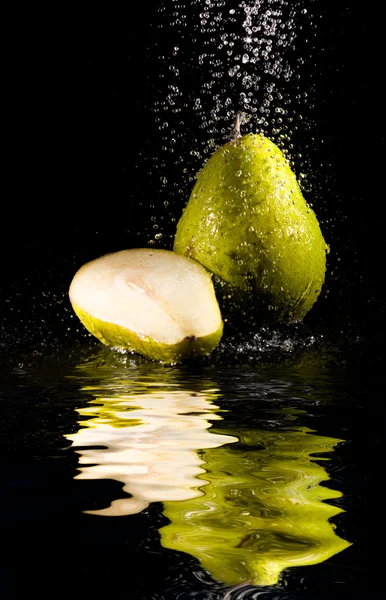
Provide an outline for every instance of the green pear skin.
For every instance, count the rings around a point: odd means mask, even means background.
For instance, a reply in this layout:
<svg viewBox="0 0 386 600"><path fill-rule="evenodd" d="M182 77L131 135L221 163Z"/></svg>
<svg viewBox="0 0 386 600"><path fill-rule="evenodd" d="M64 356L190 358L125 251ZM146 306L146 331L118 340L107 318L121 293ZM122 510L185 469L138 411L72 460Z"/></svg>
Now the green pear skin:
<svg viewBox="0 0 386 600"><path fill-rule="evenodd" d="M199 173L187 205L178 223L174 244L174 251L195 259L215 275L216 289L222 309L237 310L255 323L268 322L292 322L300 320L307 314L320 294L325 279L327 245L323 237L315 214L305 201L295 176L283 154L276 145L263 135L251 133L231 140L214 153Z"/></svg>
<svg viewBox="0 0 386 600"><path fill-rule="evenodd" d="M102 343L113 348L135 352L148 358L170 364L179 363L185 360L209 355L221 340L223 323L211 276L205 268L195 261L169 250L135 248L107 254L83 265L73 277L69 290L69 298L74 311L86 329Z"/></svg>
<svg viewBox="0 0 386 600"><path fill-rule="evenodd" d="M173 345L168 345L160 343L148 336L143 336L118 325L102 321L91 316L74 303L72 308L86 329L101 342L105 345L126 350L140 354L152 360L160 361L166 364L173 364L182 362L185 360L209 355L216 347L221 340L223 327L222 326L215 332L201 338L185 338L180 342Z"/></svg>

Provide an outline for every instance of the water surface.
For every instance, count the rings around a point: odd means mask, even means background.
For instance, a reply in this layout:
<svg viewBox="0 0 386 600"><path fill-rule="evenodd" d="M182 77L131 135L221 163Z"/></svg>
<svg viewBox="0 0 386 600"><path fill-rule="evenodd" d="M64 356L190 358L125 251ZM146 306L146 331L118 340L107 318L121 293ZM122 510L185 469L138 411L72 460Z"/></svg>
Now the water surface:
<svg viewBox="0 0 386 600"><path fill-rule="evenodd" d="M69 344L58 349L4 355L1 381L2 497L1 519L6 552L1 564L3 591L18 594L32 588L48 594L60 588L71 594L119 589L122 597L139 599L186 598L314 598L323 590L323 597L341 597L370 585L367 572L376 532L368 528L381 435L376 403L382 387L378 372L362 342L335 345L320 337L304 335L299 336L281 332L256 336L247 343L224 344L209 360L171 368L127 354L116 353L95 344Z"/></svg>

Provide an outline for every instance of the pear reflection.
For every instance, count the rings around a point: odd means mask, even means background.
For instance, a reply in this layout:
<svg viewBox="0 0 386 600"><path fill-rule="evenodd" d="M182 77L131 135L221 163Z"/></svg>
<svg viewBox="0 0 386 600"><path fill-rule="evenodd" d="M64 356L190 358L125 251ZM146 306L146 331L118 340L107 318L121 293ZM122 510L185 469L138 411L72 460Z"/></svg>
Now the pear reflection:
<svg viewBox="0 0 386 600"><path fill-rule="evenodd" d="M202 495L200 488L207 482L196 477L204 473L203 462L196 451L206 448L213 448L238 440L232 436L215 434L208 431L213 420L222 418L215 413L217 407L213 403L217 396L216 389L199 392L170 389L166 391L153 383L136 386L136 393L124 394L105 389L106 395L101 394L101 387L88 386L82 389L96 395L88 407L77 410L85 420L81 421L82 428L76 433L66 436L73 444L79 454L79 472L76 479L113 479L124 484L123 490L132 497L115 500L107 509L86 511L95 514L116 516L138 513L147 507L151 502L185 500Z"/></svg>
<svg viewBox="0 0 386 600"><path fill-rule="evenodd" d="M79 479L111 479L121 482L126 496L114 501L108 508L86 511L93 514L118 516L139 513L152 502L163 502L163 511L170 523L160 529L161 544L166 548L187 553L195 557L213 578L230 586L248 582L257 585L274 585L285 568L319 563L348 547L349 543L337 536L331 519L341 511L332 501L342 495L326 485L329 475L324 467L341 440L320 435L297 423L304 411L295 408L269 409L280 417L272 421L264 411L251 414L251 422L263 417L262 428L238 427L247 419L240 420L235 410L234 429L220 431L216 423L216 433L210 429L213 422L221 419L216 401L222 396L212 382L201 377L186 376L186 372L175 368L165 369L149 363L115 364L115 354L104 361L102 353L94 363L86 362L77 367L76 379L83 382L82 390L91 396L90 404L79 410L79 432L67 436L79 456Z"/></svg>
<svg viewBox="0 0 386 600"><path fill-rule="evenodd" d="M204 451L206 485L203 496L182 502L165 502L164 513L170 520L170 524L161 529L161 542L164 547L189 553L197 558L205 569L217 580L230 585L248 582L261 585L277 584L281 572L288 567L314 564L324 561L351 544L335 535L334 526L328 519L342 511L338 508L323 501L340 497L340 493L319 484L329 479L326 470L311 457L315 453L331 453L339 440L315 435L305 427L277 431L248 430L241 433L240 444Z"/></svg>

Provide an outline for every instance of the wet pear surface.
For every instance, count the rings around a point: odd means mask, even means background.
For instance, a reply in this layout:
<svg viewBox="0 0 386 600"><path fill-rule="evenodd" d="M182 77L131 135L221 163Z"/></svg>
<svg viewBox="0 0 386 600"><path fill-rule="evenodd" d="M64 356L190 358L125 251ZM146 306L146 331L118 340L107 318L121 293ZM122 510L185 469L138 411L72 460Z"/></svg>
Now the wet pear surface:
<svg viewBox="0 0 386 600"><path fill-rule="evenodd" d="M188 203L178 224L174 247L176 251L196 259L225 284L225 293L233 296L234 303L253 304L256 308L255 319L268 319L290 321L300 319L310 310L320 293L324 281L327 248L314 212L307 204L303 197L295 176L280 149L263 135L249 134L230 141L215 152L199 173Z"/></svg>

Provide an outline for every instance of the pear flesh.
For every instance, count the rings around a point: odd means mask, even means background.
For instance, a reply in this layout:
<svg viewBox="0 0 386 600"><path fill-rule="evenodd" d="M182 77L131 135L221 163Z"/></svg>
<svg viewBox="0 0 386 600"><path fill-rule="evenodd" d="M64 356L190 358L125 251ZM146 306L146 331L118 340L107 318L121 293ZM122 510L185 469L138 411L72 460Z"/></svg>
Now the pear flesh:
<svg viewBox="0 0 386 600"><path fill-rule="evenodd" d="M249 134L231 140L212 155L199 174L188 203L178 223L174 246L175 251L195 259L215 275L219 285L218 296L224 317L224 303L253 318L257 322L292 322L303 318L311 308L319 295L325 278L327 247L314 212L305 201L295 176L283 154L275 144L261 134Z"/></svg>
<svg viewBox="0 0 386 600"><path fill-rule="evenodd" d="M196 261L168 250L131 249L109 254L85 264L76 274L70 286L69 295L74 311L88 331L106 345L137 352L151 359L169 363L180 362L186 358L210 354L221 339L223 323L210 274Z"/></svg>

